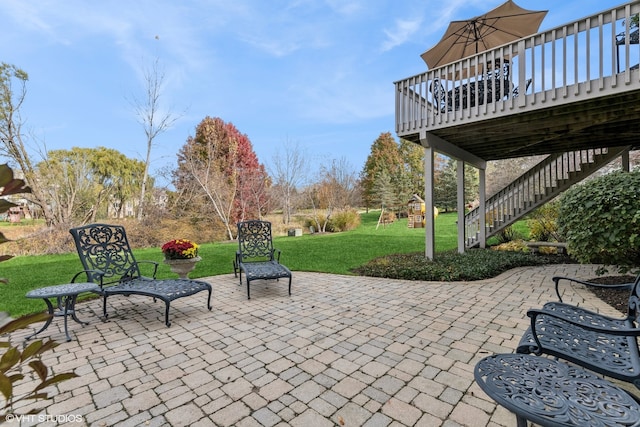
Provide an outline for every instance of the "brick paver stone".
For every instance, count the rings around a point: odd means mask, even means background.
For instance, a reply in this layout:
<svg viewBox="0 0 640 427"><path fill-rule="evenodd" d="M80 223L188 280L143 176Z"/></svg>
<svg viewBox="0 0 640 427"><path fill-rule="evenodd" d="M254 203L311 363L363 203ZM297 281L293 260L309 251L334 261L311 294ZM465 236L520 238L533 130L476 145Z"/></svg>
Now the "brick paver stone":
<svg viewBox="0 0 640 427"><path fill-rule="evenodd" d="M480 392L473 378L474 362L484 355L503 352L512 353L528 323L526 310L556 298L551 276L560 275L587 279L595 276L596 265L551 265L513 269L495 278L478 282L417 282L365 277L293 272L293 294L288 296L286 286L269 281L253 281L250 301L232 273L203 279L213 284L213 310L207 311L203 293L180 299L172 303L171 328L164 326L162 304L152 304L147 297L109 298L109 322L97 321L103 310L100 298L79 302L77 308L92 324L72 329L77 340L64 342L43 357L43 362L56 373L74 371L81 377L49 388L53 397L46 414L79 414L87 425L157 426L312 427L352 426L383 427L421 426L504 427L513 425L513 415ZM564 299L615 316L614 311L585 290L566 288ZM44 335L64 338L61 322L54 322ZM16 331L10 339L19 343L30 331ZM30 390L36 385L27 381L16 390Z"/></svg>

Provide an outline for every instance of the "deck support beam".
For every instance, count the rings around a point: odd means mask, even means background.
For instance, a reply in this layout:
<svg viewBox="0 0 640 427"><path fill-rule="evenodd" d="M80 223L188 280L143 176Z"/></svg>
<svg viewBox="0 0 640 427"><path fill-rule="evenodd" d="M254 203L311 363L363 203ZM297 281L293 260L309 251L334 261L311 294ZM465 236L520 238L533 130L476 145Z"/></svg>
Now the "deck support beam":
<svg viewBox="0 0 640 427"><path fill-rule="evenodd" d="M425 250L425 257L432 260L435 253L435 222L433 197L434 189L434 155L438 152L457 160L457 197L458 219L458 251L462 253L465 249L465 223L464 219L465 211L464 176L465 163L478 168L480 172L480 203L484 207L485 195L485 177L486 161L450 143L439 137L423 131L419 142L425 149ZM481 247L486 247L486 230L481 226L480 237ZM484 224L484 210L480 209L482 220L481 224Z"/></svg>
<svg viewBox="0 0 640 427"><path fill-rule="evenodd" d="M432 147L428 146L425 149L425 255L427 259L432 260L434 259L435 249L435 226L433 192L434 194L434 161L435 151Z"/></svg>

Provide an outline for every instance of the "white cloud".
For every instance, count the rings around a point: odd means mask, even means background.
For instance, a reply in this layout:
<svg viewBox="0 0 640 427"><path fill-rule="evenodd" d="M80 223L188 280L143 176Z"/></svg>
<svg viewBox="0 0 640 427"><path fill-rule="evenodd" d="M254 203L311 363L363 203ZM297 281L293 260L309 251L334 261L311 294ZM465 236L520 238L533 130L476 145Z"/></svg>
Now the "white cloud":
<svg viewBox="0 0 640 427"><path fill-rule="evenodd" d="M404 20L400 19L396 20L394 28L390 30L383 30L387 37L387 38L382 45L382 52L387 51L392 49L397 46L404 44L407 41L412 39L415 34L422 27L422 20L418 18L413 20Z"/></svg>
<svg viewBox="0 0 640 427"><path fill-rule="evenodd" d="M13 20L21 23L24 27L41 31L50 31L50 25L44 20L39 17L36 12L39 7L35 4L18 0L8 0L0 3L0 9L4 11L6 15L11 16Z"/></svg>

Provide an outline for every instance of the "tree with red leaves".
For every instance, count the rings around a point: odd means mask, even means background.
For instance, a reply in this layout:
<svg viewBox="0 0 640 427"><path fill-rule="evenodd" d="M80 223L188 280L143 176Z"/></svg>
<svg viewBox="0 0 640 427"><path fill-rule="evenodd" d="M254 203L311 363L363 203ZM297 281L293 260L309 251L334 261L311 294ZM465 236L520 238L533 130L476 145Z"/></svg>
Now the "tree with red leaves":
<svg viewBox="0 0 640 427"><path fill-rule="evenodd" d="M207 117L197 125L195 137L189 137L178 154L178 169L175 175L174 184L181 195L186 196L190 199L189 203L197 204L196 200L201 200L201 204L208 212L212 209L223 224L230 239L234 238L235 222L252 218L261 218L268 203L267 190L269 183L264 166L260 164L247 135L240 133L232 123L225 123L222 119Z"/></svg>

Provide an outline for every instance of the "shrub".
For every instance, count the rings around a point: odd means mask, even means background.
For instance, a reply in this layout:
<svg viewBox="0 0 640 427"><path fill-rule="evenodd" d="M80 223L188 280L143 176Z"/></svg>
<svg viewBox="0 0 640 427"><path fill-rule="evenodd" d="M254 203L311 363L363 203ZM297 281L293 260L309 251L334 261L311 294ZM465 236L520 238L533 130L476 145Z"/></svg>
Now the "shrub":
<svg viewBox="0 0 640 427"><path fill-rule="evenodd" d="M491 250L503 251L522 252L529 252L529 248L527 247L525 242L521 239L515 239L510 241L499 244L491 247Z"/></svg>
<svg viewBox="0 0 640 427"><path fill-rule="evenodd" d="M60 226L56 227L48 227L44 225L29 227L20 227L15 232L11 232L15 239L4 244L0 250L0 254L25 255L48 254L70 253L75 251L75 247L72 239L67 227Z"/></svg>
<svg viewBox="0 0 640 427"><path fill-rule="evenodd" d="M337 212L332 216L330 222L327 227L327 229L331 228L331 231L345 231L352 230L356 228L360 225L360 216L356 210L352 208L348 208Z"/></svg>
<svg viewBox="0 0 640 427"><path fill-rule="evenodd" d="M331 214L331 215L328 219L324 211L315 211L313 217L307 217L304 222L304 227L313 227L316 232L338 232L351 230L356 228L361 224L360 216L356 210L352 208L345 208L347 209L337 210Z"/></svg>
<svg viewBox="0 0 640 427"><path fill-rule="evenodd" d="M302 221L302 223L304 227L310 229L312 226L313 228L313 229L317 231L317 225L314 219L310 217L305 217Z"/></svg>
<svg viewBox="0 0 640 427"><path fill-rule="evenodd" d="M162 218L147 218L143 222L135 221L109 220L110 223L121 223L126 227L129 240L133 247L159 247L169 240L176 239L185 239L196 241L200 244L220 240L227 240L228 238L223 231L223 227L217 227L214 225L215 221L213 218L204 218L195 220L188 218L176 219L166 217Z"/></svg>
<svg viewBox="0 0 640 427"><path fill-rule="evenodd" d="M578 262L603 264L606 266L600 272L605 272L607 266L617 266L619 272L624 273L632 267L640 265L640 198L637 193L640 186L640 170L630 172L614 172L569 189L561 198L558 225L560 233L565 236L569 251Z"/></svg>
<svg viewBox="0 0 640 427"><path fill-rule="evenodd" d="M506 227L501 230L495 235L499 245L505 243L515 240L521 239L521 237L517 231L510 225Z"/></svg>
<svg viewBox="0 0 640 427"><path fill-rule="evenodd" d="M312 218L310 224L315 228L316 232L329 231L331 231L328 224L326 214L325 214L321 212L316 212Z"/></svg>
<svg viewBox="0 0 640 427"><path fill-rule="evenodd" d="M424 253L398 254L377 258L354 270L356 274L368 276L408 280L439 281L464 281L480 280L494 277L506 270L517 267L524 266L555 264L565 262L566 258L556 255L550 256L536 255L525 252L496 251L484 249L474 249L461 254L456 251L452 251L437 253L432 261L427 259Z"/></svg>
<svg viewBox="0 0 640 427"><path fill-rule="evenodd" d="M534 211L527 222L530 232L530 239L536 241L563 241L558 231L558 220L560 205L560 203L558 199L545 204Z"/></svg>
<svg viewBox="0 0 640 427"><path fill-rule="evenodd" d="M125 226L129 242L133 248L159 247L169 240L178 238L191 240L203 243L228 240L228 236L224 234L223 228L214 226L215 220L206 218L194 222L188 219L180 220L169 218L156 217L142 221L109 218L96 221ZM76 248L69 232L69 226L47 227L43 225L35 228L31 232L3 245L0 250L0 254L27 255L75 253Z"/></svg>

